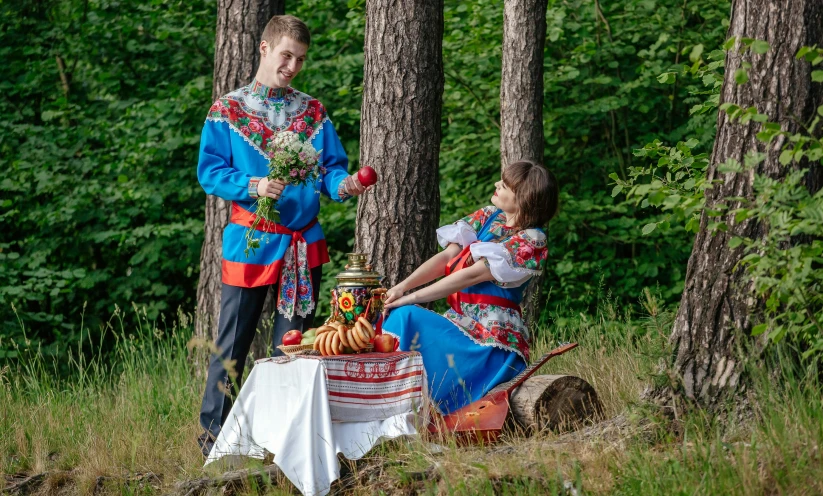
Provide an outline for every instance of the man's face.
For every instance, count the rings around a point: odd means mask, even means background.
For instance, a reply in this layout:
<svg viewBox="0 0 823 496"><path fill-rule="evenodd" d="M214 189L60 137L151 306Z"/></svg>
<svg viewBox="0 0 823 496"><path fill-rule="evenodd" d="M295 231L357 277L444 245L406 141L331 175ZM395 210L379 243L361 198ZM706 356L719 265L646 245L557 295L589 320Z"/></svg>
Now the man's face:
<svg viewBox="0 0 823 496"><path fill-rule="evenodd" d="M266 81L260 81L264 84L275 87L287 87L302 68L308 50L308 46L283 35L277 45L271 46L264 40L260 43L261 59L260 69Z"/></svg>

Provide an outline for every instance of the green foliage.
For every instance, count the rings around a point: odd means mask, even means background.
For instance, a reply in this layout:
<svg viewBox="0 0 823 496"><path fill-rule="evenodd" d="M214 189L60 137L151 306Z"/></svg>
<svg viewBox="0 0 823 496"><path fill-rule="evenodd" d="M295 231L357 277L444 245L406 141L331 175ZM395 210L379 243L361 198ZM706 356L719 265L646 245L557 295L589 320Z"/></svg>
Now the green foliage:
<svg viewBox="0 0 823 496"><path fill-rule="evenodd" d="M0 336L0 355L14 354L8 338L20 337L20 327L10 307L13 302L30 331L30 346L44 345L44 352L65 355L65 344L79 342L81 313L87 301L86 320L95 331L117 303L139 302L153 317L181 306L192 307L202 233L204 195L195 174L200 129L211 93L213 19L201 12L214 10L214 2L116 2L92 1L6 2L0 4L4 26L0 31L0 49L4 63L0 109L5 117L0 124L0 166L4 171L0 186L3 191L0 248Z"/></svg>
<svg viewBox="0 0 823 496"><path fill-rule="evenodd" d="M741 125L760 124L756 139L765 145L780 143L781 151L778 161L791 169L775 178L753 172L767 156L755 149L746 153L743 164L732 158L717 166L718 172L754 175L752 195L724 199L710 211L706 211L709 221L706 227L711 231L727 231L727 218L735 223L756 222L766 234L755 238L733 237L728 244L730 249L742 249L745 254L740 263L754 297L763 303L763 322L752 327L751 334L758 335L768 332L770 341L779 342L788 336L805 349L803 357L818 361L823 357L823 273L819 270L823 259L823 189L810 193L808 179L811 168L823 158L823 141L819 138L823 109L821 105L809 122L800 123L800 132L789 132L753 107L745 108L728 101L719 107L732 122ZM643 227L643 235L660 226L668 228L673 222L684 224L687 230L696 231L703 210L708 160L704 153L693 157L690 152L698 140L690 139L673 148L667 147L657 140L636 151L634 155L659 160L634 169L629 180L624 181L615 175L614 196L625 189L627 197L670 213L664 221ZM750 50L757 54L767 53L768 43L748 38L732 39L723 44L725 49ZM812 69L823 61L823 49L803 46L795 57L809 62ZM719 92L719 76L713 76L712 97ZM749 78L735 75L736 84L745 84ZM751 67L743 63L743 70ZM812 85L816 81L812 71Z"/></svg>
<svg viewBox="0 0 823 496"><path fill-rule="evenodd" d="M559 307L571 312L594 309L602 284L623 302L634 303L645 287L658 285L666 301L676 300L682 288L683 271L690 249L690 234L679 228L646 236L639 235L640 226L663 219L657 212L637 208L635 202L615 200L607 193L610 173L624 179L633 165L632 150L658 136L675 141L688 134L699 134L703 152L713 141L715 122L708 110L690 117L689 108L699 100L692 93L704 88L697 77L666 85L657 80L660 72L678 73L693 64L689 57L699 57L703 46L717 46L723 41L728 4L705 1L683 3L673 2L623 1L600 4L601 12L596 12L597 4L583 1L549 2L544 67L545 163L557 174L562 186L560 213L549 228L550 250L544 292L550 296L544 307L544 322ZM499 81L501 68L502 12L499 2L481 1L468 3L446 2L444 47L445 83L441 153L441 222L450 222L476 207L487 204L500 169L499 146Z"/></svg>
<svg viewBox="0 0 823 496"><path fill-rule="evenodd" d="M193 309L202 234L204 196L195 176L199 132L210 101L216 4L211 0L171 3L52 0L0 4L3 16L0 48L5 62L1 103L6 118L0 125L0 163L4 168L0 247L0 355L12 356L11 340L43 346L48 353L64 354L67 344L79 342L79 315L86 301L85 319L94 334L115 305L140 304L153 317L182 308ZM545 280L547 300L543 317L595 308L603 286L623 302L634 303L645 286L658 286L665 301L677 300L690 247L690 233L674 224L643 237L641 227L665 221L667 214L609 194L610 173L625 181L638 161L631 151L658 137L663 144L695 135L694 157L704 153L715 135L712 108L701 96L704 79L678 76L707 57L703 48L722 44L729 4L703 0L691 2L624 0L600 4L577 0L550 3L544 63L545 161L562 181L561 215L550 225L551 257ZM446 0L443 48L445 71L440 169L443 224L487 204L500 169L499 139L502 9L499 2ZM309 58L295 85L320 99L328 109L355 171L358 166L365 18L364 1L309 0L286 7L307 22L314 35ZM356 203L323 202L321 217L333 262L326 266L319 307L321 315L328 310L328 291L353 244ZM23 341L12 303L29 333Z"/></svg>

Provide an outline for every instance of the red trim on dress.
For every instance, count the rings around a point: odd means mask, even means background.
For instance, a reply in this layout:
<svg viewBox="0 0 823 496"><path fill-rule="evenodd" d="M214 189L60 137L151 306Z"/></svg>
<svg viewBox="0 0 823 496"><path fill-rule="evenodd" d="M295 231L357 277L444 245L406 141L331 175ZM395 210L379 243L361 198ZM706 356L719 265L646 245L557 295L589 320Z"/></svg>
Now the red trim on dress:
<svg viewBox="0 0 823 496"><path fill-rule="evenodd" d="M455 294L456 297L451 301L456 302L451 306L457 312L462 314L459 304L460 302L470 304L490 304L515 310L522 315L522 311L520 305L508 299L502 297L482 294L472 294L460 292Z"/></svg>

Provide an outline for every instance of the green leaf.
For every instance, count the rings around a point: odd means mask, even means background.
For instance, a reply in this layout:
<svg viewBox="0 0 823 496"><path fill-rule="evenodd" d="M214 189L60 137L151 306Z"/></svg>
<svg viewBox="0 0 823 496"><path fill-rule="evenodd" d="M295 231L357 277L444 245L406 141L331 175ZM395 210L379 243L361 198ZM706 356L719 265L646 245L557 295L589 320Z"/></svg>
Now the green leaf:
<svg viewBox="0 0 823 496"><path fill-rule="evenodd" d="M815 71L812 71L811 76L813 82L823 82L823 70L819 70Z"/></svg>
<svg viewBox="0 0 823 496"><path fill-rule="evenodd" d="M676 73L672 72L667 72L659 75L657 78L658 81L663 84L673 84L676 80Z"/></svg>
<svg viewBox="0 0 823 496"><path fill-rule="evenodd" d="M740 68L735 71L734 77L735 81L738 85L743 85L749 81L748 74L746 70L742 68Z"/></svg>
<svg viewBox="0 0 823 496"><path fill-rule="evenodd" d="M690 61L692 62L696 62L701 59L700 58L702 54L704 48L702 44L698 44L693 47L689 56Z"/></svg>
<svg viewBox="0 0 823 496"><path fill-rule="evenodd" d="M779 157L779 160L780 164L785 166L791 163L793 154L793 152L791 149L787 149L782 151Z"/></svg>
<svg viewBox="0 0 823 496"><path fill-rule="evenodd" d="M733 48L735 44L736 40L736 38L735 37L731 37L722 46L723 50L727 51Z"/></svg>
<svg viewBox="0 0 823 496"><path fill-rule="evenodd" d="M612 191L612 197L615 197L622 191L623 187L623 186L618 184L618 185L615 186Z"/></svg>
<svg viewBox="0 0 823 496"><path fill-rule="evenodd" d="M757 336L762 334L767 330L768 326L768 325L764 323L762 324L755 325L752 329L751 334L753 336Z"/></svg>
<svg viewBox="0 0 823 496"><path fill-rule="evenodd" d="M730 249L734 249L738 247L743 243L743 239L737 236L733 237L729 240L728 245Z"/></svg>
<svg viewBox="0 0 823 496"><path fill-rule="evenodd" d="M754 40L752 43L751 48L753 52L759 54L763 54L767 53L770 47L766 41L760 40Z"/></svg>
<svg viewBox="0 0 823 496"><path fill-rule="evenodd" d="M643 235L647 235L654 231L657 227L657 223L650 223L645 225L642 229L642 233Z"/></svg>
<svg viewBox="0 0 823 496"><path fill-rule="evenodd" d="M117 181L119 183L124 183L128 181L128 177L126 175L122 175L122 174L118 176Z"/></svg>
<svg viewBox="0 0 823 496"><path fill-rule="evenodd" d="M778 134L772 131L762 131L758 133L757 132L756 138L760 141L766 143L768 143Z"/></svg>

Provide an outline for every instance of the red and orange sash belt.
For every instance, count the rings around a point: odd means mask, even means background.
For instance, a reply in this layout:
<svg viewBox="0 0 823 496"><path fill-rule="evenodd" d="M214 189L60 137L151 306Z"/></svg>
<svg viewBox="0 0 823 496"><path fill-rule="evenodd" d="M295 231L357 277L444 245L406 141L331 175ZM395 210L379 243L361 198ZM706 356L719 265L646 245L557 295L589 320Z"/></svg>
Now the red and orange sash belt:
<svg viewBox="0 0 823 496"><path fill-rule="evenodd" d="M460 306L461 302L471 304L490 304L515 310L520 313L521 309L517 303L502 297L492 295L476 294L459 292L451 294L447 297L447 301L451 308L461 315L463 314L462 310ZM448 262L445 272L446 276L470 266L473 262L470 250L470 245L467 245L458 255Z"/></svg>
<svg viewBox="0 0 823 496"><path fill-rule="evenodd" d="M261 219L260 223L256 226L256 230L273 234L278 234L291 235L293 240L298 239L303 240L303 234L317 223L317 218L313 218L304 228L294 231L280 224L269 221L265 219ZM244 209L232 201L232 210L230 220L231 223L250 228L256 218L256 215Z"/></svg>
<svg viewBox="0 0 823 496"><path fill-rule="evenodd" d="M255 226L255 230L272 234L286 235L291 236L289 247L293 252L293 258L286 257L285 263L281 270L281 275L277 278L280 282L280 288L278 300L278 310L289 318L293 316L297 306L295 302L299 295L306 294L308 298L313 299L313 290L310 277L301 278L299 272L301 267L308 273L308 263L305 257L300 257L300 243L304 245L304 254L306 242L303 234L319 222L316 217L304 227L298 230L293 230L279 224L263 219ZM257 216L232 201L231 223L251 228ZM294 295L290 301L282 302L284 283L287 278L283 277L282 271L292 271L295 287ZM307 291L300 291L302 285Z"/></svg>

